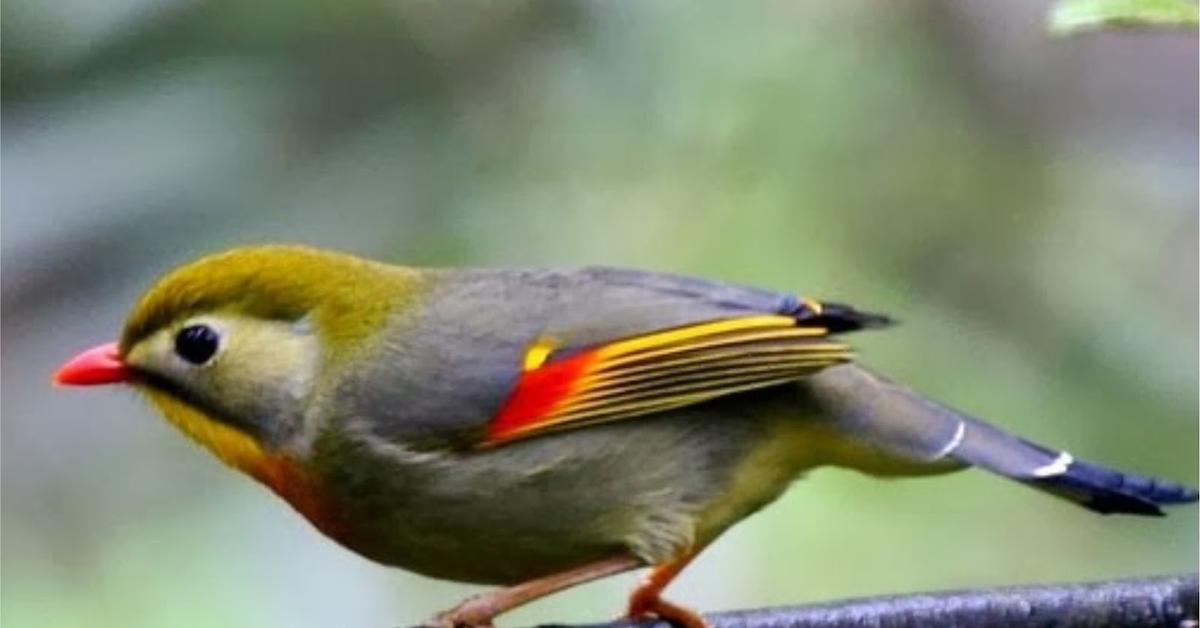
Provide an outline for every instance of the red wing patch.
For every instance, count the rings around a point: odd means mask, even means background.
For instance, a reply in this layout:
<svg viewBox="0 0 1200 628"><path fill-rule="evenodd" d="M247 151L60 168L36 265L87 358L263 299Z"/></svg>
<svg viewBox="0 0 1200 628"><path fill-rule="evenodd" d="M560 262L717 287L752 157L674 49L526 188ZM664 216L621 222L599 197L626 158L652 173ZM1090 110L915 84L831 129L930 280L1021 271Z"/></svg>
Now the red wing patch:
<svg viewBox="0 0 1200 628"><path fill-rule="evenodd" d="M483 445L491 445L546 431L646 415L734 393L786 383L851 358L848 346L828 340L825 328L797 326L795 319L785 316L762 315L717 320L648 333L593 347L557 360L545 361L553 348L545 340L534 343L526 353L524 370L509 398L489 424Z"/></svg>

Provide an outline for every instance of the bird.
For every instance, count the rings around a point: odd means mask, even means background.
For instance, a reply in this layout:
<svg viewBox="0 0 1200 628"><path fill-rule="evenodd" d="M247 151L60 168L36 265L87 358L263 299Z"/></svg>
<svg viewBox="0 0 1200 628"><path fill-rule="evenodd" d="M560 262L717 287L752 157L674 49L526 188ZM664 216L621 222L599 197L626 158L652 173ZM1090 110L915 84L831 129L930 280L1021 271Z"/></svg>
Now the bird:
<svg viewBox="0 0 1200 628"><path fill-rule="evenodd" d="M686 628L706 626L701 614L663 598L662 591L689 562L728 528L777 499L796 478L817 467L841 467L880 477L939 475L975 466L1103 514L1162 515L1161 506L1196 502L1197 490L1180 484L1110 469L1016 436L928 398L857 363L845 335L889 326L892 318L836 302L685 276L620 268L418 268L387 264L340 252L289 244L243 246L201 258L163 274L134 304L117 341L101 344L65 362L52 377L58 385L129 384L170 422L225 463L261 482L331 539L368 559L435 578L498 586L433 616L426 624L446 628L488 626L502 612L569 587L618 573L649 568L627 600L628 617L656 617Z"/></svg>

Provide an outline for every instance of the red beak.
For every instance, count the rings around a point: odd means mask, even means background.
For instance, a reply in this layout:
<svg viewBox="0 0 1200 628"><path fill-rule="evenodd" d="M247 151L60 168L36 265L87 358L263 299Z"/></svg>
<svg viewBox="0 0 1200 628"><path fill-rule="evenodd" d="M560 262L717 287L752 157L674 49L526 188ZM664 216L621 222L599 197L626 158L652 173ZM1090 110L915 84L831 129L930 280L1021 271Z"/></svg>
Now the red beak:
<svg viewBox="0 0 1200 628"><path fill-rule="evenodd" d="M54 373L53 380L56 385L96 385L118 383L128 381L132 372L121 359L117 342L110 342L86 350L67 361Z"/></svg>

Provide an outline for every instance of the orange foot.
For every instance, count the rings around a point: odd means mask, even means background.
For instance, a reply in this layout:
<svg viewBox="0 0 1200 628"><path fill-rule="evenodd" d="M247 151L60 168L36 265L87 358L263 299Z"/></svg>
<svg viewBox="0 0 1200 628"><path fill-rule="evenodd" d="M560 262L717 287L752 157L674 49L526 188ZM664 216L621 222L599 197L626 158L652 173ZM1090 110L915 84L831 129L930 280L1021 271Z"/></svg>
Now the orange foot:
<svg viewBox="0 0 1200 628"><path fill-rule="evenodd" d="M665 600L658 596L650 597L642 597L636 592L630 602L628 617L634 619L649 617L656 617L669 623L676 628L709 628L707 621L699 614L692 610Z"/></svg>
<svg viewBox="0 0 1200 628"><path fill-rule="evenodd" d="M709 628L708 623L697 613L687 608L662 599L661 594L663 590L691 560L697 554L694 552L672 562L655 567L631 594L628 605L627 618L636 619L650 616L659 618L678 628Z"/></svg>

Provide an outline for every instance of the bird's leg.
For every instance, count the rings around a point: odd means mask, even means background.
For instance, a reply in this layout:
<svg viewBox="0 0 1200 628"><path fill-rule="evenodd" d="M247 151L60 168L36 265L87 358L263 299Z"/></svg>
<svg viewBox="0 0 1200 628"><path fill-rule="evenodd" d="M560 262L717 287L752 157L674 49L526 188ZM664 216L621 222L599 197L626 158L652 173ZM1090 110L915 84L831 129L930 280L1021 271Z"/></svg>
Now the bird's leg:
<svg viewBox="0 0 1200 628"><path fill-rule="evenodd" d="M696 612L662 599L661 594L666 587L690 562L698 554L699 550L693 550L677 559L654 567L644 578L631 594L628 605L627 616L632 619L655 616L679 628L708 628L707 622Z"/></svg>
<svg viewBox="0 0 1200 628"><path fill-rule="evenodd" d="M440 628L458 628L491 626L493 617L529 602L561 590L607 576L641 567L644 563L632 556L620 556L532 580L509 587L499 589L468 598L456 606L435 616L428 624Z"/></svg>

